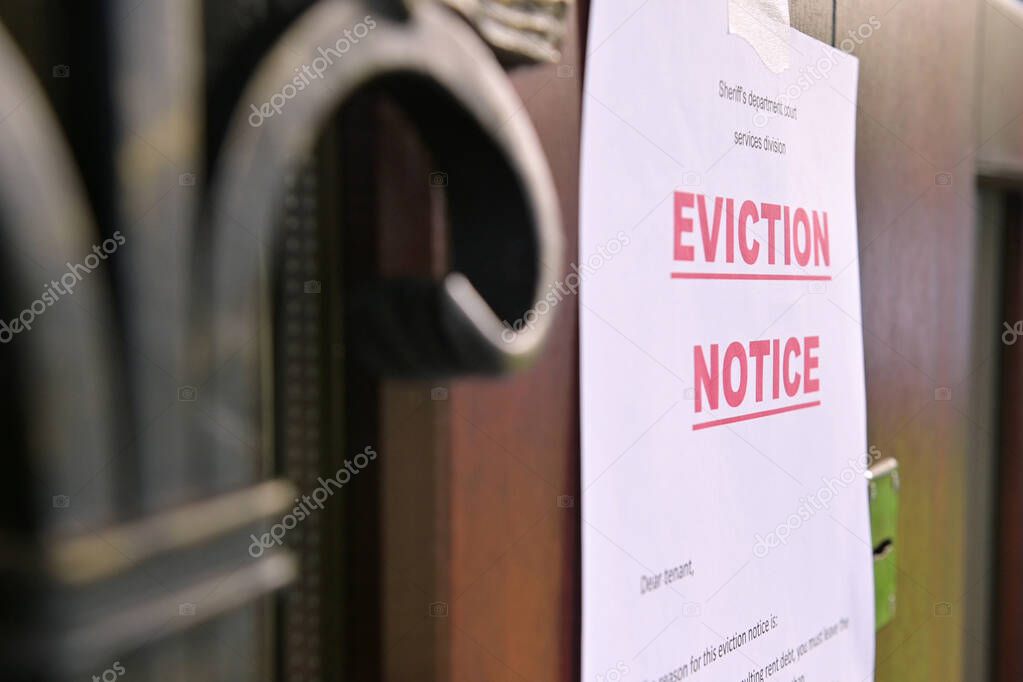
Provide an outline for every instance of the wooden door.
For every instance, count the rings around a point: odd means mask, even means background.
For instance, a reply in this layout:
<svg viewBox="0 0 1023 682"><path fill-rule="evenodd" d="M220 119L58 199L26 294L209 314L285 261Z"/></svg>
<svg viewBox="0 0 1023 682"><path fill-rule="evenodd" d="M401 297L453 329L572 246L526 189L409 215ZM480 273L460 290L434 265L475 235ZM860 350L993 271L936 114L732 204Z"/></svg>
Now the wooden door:
<svg viewBox="0 0 1023 682"><path fill-rule="evenodd" d="M899 460L902 480L898 549L898 607L895 621L878 634L877 680L985 679L990 653L988 627L990 562L984 533L993 524L988 509L992 452L991 348L997 329L985 304L997 291L990 250L986 250L977 193L978 161L983 142L976 127L981 98L977 80L982 28L977 19L988 3L894 2L836 3L835 44L848 39L861 64L857 124L857 194L870 445ZM858 33L865 24L877 26L866 39Z"/></svg>
<svg viewBox="0 0 1023 682"><path fill-rule="evenodd" d="M379 439L382 462L376 508L379 514L377 558L359 569L364 576L379 569L379 597L354 601L380 611L379 669L364 651L352 651L352 665L384 679L517 680L570 680L578 677L579 580L577 302L568 298L555 309L556 321L543 355L533 367L512 377L441 382L367 382L353 388L353 402L370 403L368 420L375 425L354 440ZM443 224L421 181L433 170L403 121L388 109L371 114L379 133L374 166L391 180L380 187L375 222L378 265L383 271L431 273L443 268ZM545 265L564 270L576 257L579 131L582 67L578 7L570 14L561 63L511 68L508 74L523 103L517 115L529 118L537 130L553 174L560 202L566 242L564 262ZM435 224L432 236L416 229L423 221Z"/></svg>
<svg viewBox="0 0 1023 682"><path fill-rule="evenodd" d="M1023 61L1010 47L993 49L985 36L998 35L1002 45L1018 44L1023 18L1010 2L931 0L870 0L863 3L791 0L792 26L858 56L861 65L857 118L857 187L869 445L900 462L902 476L896 619L878 634L876 679L903 682L986 678L992 665L992 550L995 522L993 478L998 456L998 432L1002 245L992 225L1002 219L988 187L1023 177L1018 119L1023 107L1010 78ZM381 443L397 455L384 467L381 485L382 659L395 680L428 670L442 680L578 680L580 602L578 445L578 303L570 298L558 305L554 335L540 363L524 373L501 381L458 381L445 386L384 384L379 395ZM568 264L575 260L579 119L586 54L585 19L588 3L579 4L562 65L516 69L510 74L549 156L564 211ZM432 388L447 388L445 400L430 400Z"/></svg>

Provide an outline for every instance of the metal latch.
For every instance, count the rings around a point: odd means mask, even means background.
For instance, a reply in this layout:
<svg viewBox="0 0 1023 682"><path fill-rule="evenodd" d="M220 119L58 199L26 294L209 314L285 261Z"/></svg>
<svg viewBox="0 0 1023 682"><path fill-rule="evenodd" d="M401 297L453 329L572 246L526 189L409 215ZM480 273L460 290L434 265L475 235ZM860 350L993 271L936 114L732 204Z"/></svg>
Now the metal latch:
<svg viewBox="0 0 1023 682"><path fill-rule="evenodd" d="M874 566L876 629L879 630L893 620L896 612L896 588L897 582L896 543L900 484L897 459L887 457L872 466L864 473L868 480L870 519Z"/></svg>

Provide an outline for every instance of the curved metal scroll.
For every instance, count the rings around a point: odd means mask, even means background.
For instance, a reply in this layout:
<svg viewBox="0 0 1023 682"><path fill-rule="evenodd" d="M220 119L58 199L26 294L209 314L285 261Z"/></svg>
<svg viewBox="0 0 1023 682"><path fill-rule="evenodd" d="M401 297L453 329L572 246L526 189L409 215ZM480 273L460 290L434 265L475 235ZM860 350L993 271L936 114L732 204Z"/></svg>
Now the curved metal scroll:
<svg viewBox="0 0 1023 682"><path fill-rule="evenodd" d="M287 483L275 481L141 518L130 516L138 510L118 506L132 480L124 465L136 454L114 436L125 429L125 405L114 391L119 376L113 354L119 337L107 274L96 267L131 235L103 240L94 224L74 161L43 91L9 35L0 27L0 147L0 274L4 306L0 329L0 364L13 383L26 435L6 433L8 451L6 490L9 505L0 534L0 656L7 679L65 679L102 666L137 647L222 614L287 583L294 576L294 562L282 552L266 552L248 562L249 533L260 521L289 507L294 493ZM196 596L209 595L200 618L167 621L167 615Z"/></svg>
<svg viewBox="0 0 1023 682"><path fill-rule="evenodd" d="M19 517L30 521L31 527L5 527L0 544L0 573L5 586L3 604L5 626L1 658L9 668L20 664L70 668L57 644L79 614L77 601L53 596L75 567L66 572L58 559L65 547L114 519L115 483L109 460L115 454L114 421L116 413L112 383L113 316L104 272L91 272L100 262L93 249L101 245L71 155L43 91L7 31L0 26L0 99L5 108L0 125L0 252L5 310L0 333L0 351L5 368L15 375L18 400L10 401L22 409L26 432L23 444L12 433L6 434L7 495L24 496L27 507L4 515L6 523Z"/></svg>
<svg viewBox="0 0 1023 682"><path fill-rule="evenodd" d="M42 90L7 32L0 26L0 100L7 109L0 130L0 252L4 273L5 299L14 317L3 321L0 350L17 368L25 395L22 402L28 421L29 470L35 484L32 516L43 519L41 531L48 537L64 536L81 529L95 528L111 520L113 497L105 467L113 451L114 400L111 383L112 316L108 286L103 273L87 274L99 233L92 222L81 184L73 171L75 164ZM66 514L54 496L69 496ZM69 273L73 274L59 288L52 285ZM88 496L71 500L70 495L82 491Z"/></svg>
<svg viewBox="0 0 1023 682"><path fill-rule="evenodd" d="M268 402L260 395L269 343L269 276L285 173L310 152L324 128L352 94L367 87L384 87L407 108L447 175L454 271L440 282L381 282L356 297L356 322L372 360L384 372L401 375L498 373L521 367L535 356L551 322L551 315L530 317L531 325L511 331L506 321L521 320L552 283L562 261L560 218L555 190L541 148L522 106L492 54L467 26L433 3L413 2L408 13L373 13L359 3L321 2L301 16L263 61L238 106L213 184L209 262L200 267L199 277L209 277L197 297L199 336L211 344L197 380L210 379L216 403L215 420L237 434L259 434ZM338 59L342 38L360 24L370 29ZM322 77L298 90L303 65L313 66ZM225 447L238 449L237 439L217 437ZM324 53L332 55L332 64L324 67Z"/></svg>

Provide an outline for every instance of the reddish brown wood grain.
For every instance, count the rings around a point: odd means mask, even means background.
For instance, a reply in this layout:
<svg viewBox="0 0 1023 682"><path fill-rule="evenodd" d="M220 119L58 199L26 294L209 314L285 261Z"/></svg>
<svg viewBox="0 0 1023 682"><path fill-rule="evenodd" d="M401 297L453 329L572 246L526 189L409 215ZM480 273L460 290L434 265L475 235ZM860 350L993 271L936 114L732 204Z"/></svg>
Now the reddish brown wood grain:
<svg viewBox="0 0 1023 682"><path fill-rule="evenodd" d="M347 598L341 606L348 638L344 644L347 676L358 680L570 680L578 677L579 547L578 522L578 406L577 301L568 298L557 307L553 334L536 366L506 379L447 382L374 381L347 365L346 448L379 445L378 467L346 508ZM385 104L368 102L348 114L345 165L350 185L345 222L347 285L376 274L437 276L443 270L446 233L442 198L427 185L432 162L417 139L414 126ZM566 246L563 263L546 265L563 269L576 258L580 80L576 16L572 16L561 70L555 65L517 67L508 73L524 105L515 115L531 119L546 153L560 199ZM432 400L432 389L448 389L447 399ZM558 506L561 495L573 498L572 506Z"/></svg>
<svg viewBox="0 0 1023 682"><path fill-rule="evenodd" d="M579 587L577 299L567 298L554 309L557 319L548 345L538 363L528 371L502 381L457 382L451 389L451 500L451 679L458 681L566 680L578 679L578 591ZM576 259L579 131L581 76L574 17L562 64L523 68L512 71L512 80L525 105L519 115L531 117L545 149L561 201L566 247L564 267Z"/></svg>
<svg viewBox="0 0 1023 682"><path fill-rule="evenodd" d="M985 647L967 627L967 614L984 605L967 592L965 506L969 460L979 430L968 414L976 399L971 352L979 337L972 328L977 206L974 156L977 150L972 119L975 102L976 5L943 0L925 5L872 0L864 3L837 3L836 40L839 44L862 29L863 35L852 51L859 59L856 178L859 239L862 310L860 324L850 326L850 333L862 333L864 341L869 445L900 461L901 503L896 549L898 568L896 617L877 637L876 679L880 681L915 682L963 679L965 648Z"/></svg>

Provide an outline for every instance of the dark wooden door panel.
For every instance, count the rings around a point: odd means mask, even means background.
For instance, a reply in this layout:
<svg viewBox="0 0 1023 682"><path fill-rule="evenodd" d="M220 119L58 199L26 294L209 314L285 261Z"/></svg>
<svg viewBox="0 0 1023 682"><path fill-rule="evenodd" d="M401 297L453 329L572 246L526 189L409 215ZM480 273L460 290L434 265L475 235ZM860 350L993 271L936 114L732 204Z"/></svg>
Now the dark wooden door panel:
<svg viewBox="0 0 1023 682"><path fill-rule="evenodd" d="M971 3L874 0L862 3L837 3L836 41L873 24L869 37L856 40L853 53L861 59L857 128L857 194L869 429L868 444L899 460L902 480L898 557L898 607L895 621L878 634L877 679L903 682L959 679L964 673L964 647L985 648L965 626L967 613L983 608L983 600L967 598L964 548L967 457L979 426L969 416L974 397L971 347L975 344L970 294L975 278L975 190L973 109L975 92L976 6Z"/></svg>

